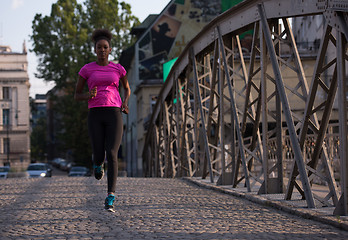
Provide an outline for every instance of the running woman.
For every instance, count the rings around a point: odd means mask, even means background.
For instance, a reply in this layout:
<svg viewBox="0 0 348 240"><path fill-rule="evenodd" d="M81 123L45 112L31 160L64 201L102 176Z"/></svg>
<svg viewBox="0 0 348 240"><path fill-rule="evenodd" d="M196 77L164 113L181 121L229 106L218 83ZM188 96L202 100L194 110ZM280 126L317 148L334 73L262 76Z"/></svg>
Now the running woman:
<svg viewBox="0 0 348 240"><path fill-rule="evenodd" d="M108 164L107 179L107 196L105 200L105 209L113 212L114 210L116 183L118 172L118 161L117 157L122 138L123 130L123 124L121 112L128 113L128 101L131 93L126 74L126 71L122 65L114 63L108 60L112 49L110 44L112 36L111 31L104 29L96 29L91 36L94 43L97 60L85 65L80 69L75 91L75 99L79 101L85 100L88 101L88 129L93 152L93 165L95 178L99 180L103 177L104 173L103 167L105 156ZM119 93L119 89L120 81L124 89L124 98L123 103ZM87 82L89 90L87 93L83 92L84 87Z"/></svg>

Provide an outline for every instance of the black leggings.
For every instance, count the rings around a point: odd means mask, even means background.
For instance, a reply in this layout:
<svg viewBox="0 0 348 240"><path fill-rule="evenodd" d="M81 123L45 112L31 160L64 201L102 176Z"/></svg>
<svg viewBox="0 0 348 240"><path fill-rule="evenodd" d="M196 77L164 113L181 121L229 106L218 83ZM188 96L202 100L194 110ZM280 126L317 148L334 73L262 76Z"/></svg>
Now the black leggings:
<svg viewBox="0 0 348 240"><path fill-rule="evenodd" d="M118 161L117 157L119 148L121 143L123 131L123 125L122 116L120 108L114 107L98 107L96 108L90 108L88 115L88 126L89 134L91 141L93 152L93 163L99 166L103 164L106 155L107 162L108 166L107 176L108 186L108 192L115 192L116 188L116 183L118 172Z"/></svg>

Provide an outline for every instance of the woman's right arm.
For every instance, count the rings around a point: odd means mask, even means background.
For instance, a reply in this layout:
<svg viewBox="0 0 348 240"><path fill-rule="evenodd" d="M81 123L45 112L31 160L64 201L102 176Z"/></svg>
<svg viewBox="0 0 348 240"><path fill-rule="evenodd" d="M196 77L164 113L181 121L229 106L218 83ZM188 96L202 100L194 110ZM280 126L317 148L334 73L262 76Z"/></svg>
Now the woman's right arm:
<svg viewBox="0 0 348 240"><path fill-rule="evenodd" d="M75 90L75 94L74 96L75 100L79 101L88 100L95 97L97 93L97 87L94 87L90 92L84 93L83 92L83 91L86 81L87 80L80 76L79 77L76 86Z"/></svg>

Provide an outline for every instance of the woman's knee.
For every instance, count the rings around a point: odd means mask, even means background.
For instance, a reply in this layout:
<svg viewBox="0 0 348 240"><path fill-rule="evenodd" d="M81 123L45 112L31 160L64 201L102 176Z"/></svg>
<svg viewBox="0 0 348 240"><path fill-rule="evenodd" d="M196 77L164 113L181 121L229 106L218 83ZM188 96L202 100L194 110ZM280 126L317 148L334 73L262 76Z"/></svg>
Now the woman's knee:
<svg viewBox="0 0 348 240"><path fill-rule="evenodd" d="M106 155L108 160L111 161L116 161L117 163L117 153L114 151L110 150L106 150Z"/></svg>

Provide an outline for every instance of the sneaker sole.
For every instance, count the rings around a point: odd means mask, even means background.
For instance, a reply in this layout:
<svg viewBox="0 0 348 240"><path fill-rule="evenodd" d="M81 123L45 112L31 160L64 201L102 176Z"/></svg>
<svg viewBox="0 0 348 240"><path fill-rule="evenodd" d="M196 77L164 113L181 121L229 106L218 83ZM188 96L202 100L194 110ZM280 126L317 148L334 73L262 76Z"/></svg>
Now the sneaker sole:
<svg viewBox="0 0 348 240"><path fill-rule="evenodd" d="M96 175L98 176L95 175L95 179L100 180L103 178L103 174L100 176Z"/></svg>
<svg viewBox="0 0 348 240"><path fill-rule="evenodd" d="M106 211L114 213L116 211L114 209L108 208L110 209L106 209Z"/></svg>
<svg viewBox="0 0 348 240"><path fill-rule="evenodd" d="M103 178L104 175L104 171L102 167L101 170L101 171L97 173L96 173L94 168L94 175L95 179L99 180Z"/></svg>

